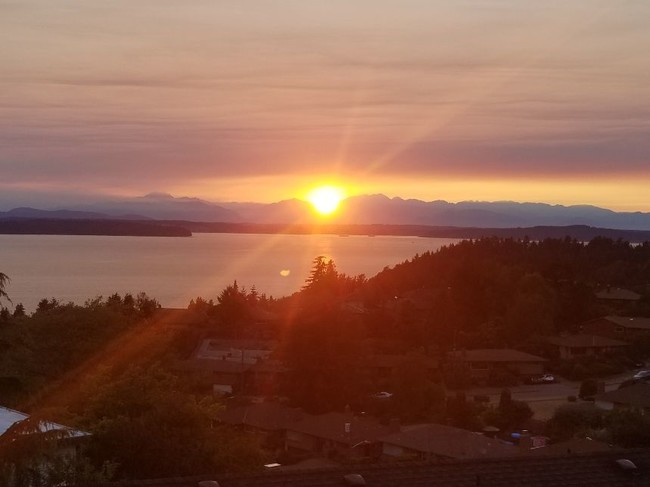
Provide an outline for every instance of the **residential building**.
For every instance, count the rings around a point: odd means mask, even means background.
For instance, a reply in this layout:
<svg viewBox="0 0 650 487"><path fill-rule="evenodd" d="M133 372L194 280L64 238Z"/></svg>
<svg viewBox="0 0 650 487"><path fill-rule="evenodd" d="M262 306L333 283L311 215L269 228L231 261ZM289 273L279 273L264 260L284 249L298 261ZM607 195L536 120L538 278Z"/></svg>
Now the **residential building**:
<svg viewBox="0 0 650 487"><path fill-rule="evenodd" d="M44 440L43 444L48 446L47 455L39 455L34 458L28 458L32 465L38 471L56 459L74 459L78 454L80 449L85 445L85 441L90 437L90 433L78 430L53 422L38 420L27 414L8 408L0 407L0 457L5 453L20 444L21 439L31 439L33 435L39 435L40 439ZM11 480L8 485L12 485Z"/></svg>
<svg viewBox="0 0 650 487"><path fill-rule="evenodd" d="M641 297L639 294L630 290L616 287L608 287L600 291L596 292L597 299L609 302L614 302L622 304L638 301Z"/></svg>
<svg viewBox="0 0 650 487"><path fill-rule="evenodd" d="M314 469L295 469L273 468L268 471L240 474L204 474L191 477L150 480L120 481L119 487L274 487L336 487L362 485L377 487L416 486L439 487L459 486L466 487L568 487L638 487L650 485L650 449L633 450L551 456L542 455L538 457L522 456L517 457L451 461L444 463L416 462L379 465L351 465L339 467ZM111 487L104 483L102 487Z"/></svg>
<svg viewBox="0 0 650 487"><path fill-rule="evenodd" d="M634 342L637 338L650 337L650 318L640 317L608 316L603 317L588 321L580 325L581 332L585 334L601 336L630 342Z"/></svg>
<svg viewBox="0 0 650 487"><path fill-rule="evenodd" d="M554 347L562 359L571 359L578 356L593 355L621 351L629 347L628 343L621 340L594 335L577 334L579 335L570 335L546 338L546 341Z"/></svg>
<svg viewBox="0 0 650 487"><path fill-rule="evenodd" d="M346 458L373 457L380 457L381 451L380 438L399 430L399 425L385 425L373 418L362 416L356 416L349 412L333 412L315 416L309 415L287 427L286 438L286 448L331 457L341 456Z"/></svg>
<svg viewBox="0 0 650 487"><path fill-rule="evenodd" d="M644 382L640 382L622 388L595 396L595 405L600 408L606 410L621 409L637 411L643 414L650 414L650 383Z"/></svg>
<svg viewBox="0 0 650 487"><path fill-rule="evenodd" d="M205 379L210 381L215 393L274 393L278 388L286 369L280 362L272 358L275 342L269 341L204 339L191 359L177 364L177 370L187 372L202 373L209 376Z"/></svg>
<svg viewBox="0 0 650 487"><path fill-rule="evenodd" d="M437 424L424 424L405 427L400 431L381 438L383 458L401 459L415 459L433 461L445 461L449 459L465 459L490 458L512 456L518 454L518 449L511 444L507 444L497 439L489 438L481 434L449 426Z"/></svg>
<svg viewBox="0 0 650 487"><path fill-rule="evenodd" d="M249 431L264 432L268 433L277 432L282 432L289 428L292 424L302 419L306 415L299 408L292 408L276 402L262 402L251 404L226 408L219 415L219 420L226 424L235 426L239 426Z"/></svg>
<svg viewBox="0 0 650 487"><path fill-rule="evenodd" d="M374 354L363 358L360 364L360 368L362 373L369 382L375 384L388 382L394 376L396 369L406 362L411 361L417 362L423 373L429 378L434 378L439 369L439 360L435 358L421 354Z"/></svg>
<svg viewBox="0 0 650 487"><path fill-rule="evenodd" d="M504 370L521 377L527 377L544 373L544 365L547 361L546 359L521 351L510 349L477 349L475 350L467 350L452 352L448 353L448 361L453 364L458 364L467 366L473 379L487 379L494 373L500 370Z"/></svg>

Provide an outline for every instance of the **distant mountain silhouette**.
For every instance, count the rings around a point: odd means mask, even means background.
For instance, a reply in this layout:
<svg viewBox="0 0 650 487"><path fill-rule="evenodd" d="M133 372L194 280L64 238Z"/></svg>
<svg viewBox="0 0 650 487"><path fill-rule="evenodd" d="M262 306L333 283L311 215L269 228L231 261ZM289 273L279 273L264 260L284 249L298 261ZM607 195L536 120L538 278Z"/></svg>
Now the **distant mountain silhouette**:
<svg viewBox="0 0 650 487"><path fill-rule="evenodd" d="M587 205L568 206L539 203L519 203L506 201L494 202L476 202L470 201L455 203L440 201L425 202L419 200L396 198L389 198L383 195L351 197L342 203L341 210L333 221L348 224L400 224L492 228L504 228L530 226L559 226L582 225L621 229L650 230L650 213L634 212L618 212Z"/></svg>
<svg viewBox="0 0 650 487"><path fill-rule="evenodd" d="M4 220L19 219L37 219L60 220L103 220L108 219L131 220L145 220L150 219L141 215L120 214L113 216L98 212L67 210L45 210L26 207L18 207L6 212L0 212L0 219Z"/></svg>
<svg viewBox="0 0 650 487"><path fill-rule="evenodd" d="M470 201L451 203L440 200L427 202L414 199L390 198L381 194L350 197L342 202L340 209L333 216L323 219L318 218L309 204L301 200L291 199L269 204L259 203L214 203L196 198L174 197L165 193L153 193L140 197L96 203L53 211L19 208L6 212L0 212L0 218L125 219L146 219L207 222L275 224L307 224L315 222L344 225L418 225L486 228L508 228L542 226L584 226L628 230L650 230L650 213L636 212L618 212L587 205L566 206L541 203L521 203L506 201L488 202Z"/></svg>
<svg viewBox="0 0 650 487"><path fill-rule="evenodd" d="M77 210L100 212L115 217L126 213L142 215L145 217L160 220L172 220L236 222L242 220L238 214L221 206L197 198L181 197L174 197L165 193L150 193L145 196L113 201L95 203L76 207Z"/></svg>
<svg viewBox="0 0 650 487"><path fill-rule="evenodd" d="M240 216L241 222L252 223L277 224L299 224L310 223L314 221L314 214L310 204L304 201L296 199L291 199L269 204L257 203L222 203L222 206L235 212Z"/></svg>

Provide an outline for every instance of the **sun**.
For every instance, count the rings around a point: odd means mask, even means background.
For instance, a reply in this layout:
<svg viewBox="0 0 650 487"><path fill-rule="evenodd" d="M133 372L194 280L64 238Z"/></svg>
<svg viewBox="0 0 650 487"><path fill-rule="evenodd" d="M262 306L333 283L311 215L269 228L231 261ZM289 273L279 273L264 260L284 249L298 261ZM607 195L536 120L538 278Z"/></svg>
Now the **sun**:
<svg viewBox="0 0 650 487"><path fill-rule="evenodd" d="M310 191L307 195L307 199L318 213L322 215L330 215L336 210L344 197L344 193L342 189L337 187L327 185L329 186L321 186Z"/></svg>

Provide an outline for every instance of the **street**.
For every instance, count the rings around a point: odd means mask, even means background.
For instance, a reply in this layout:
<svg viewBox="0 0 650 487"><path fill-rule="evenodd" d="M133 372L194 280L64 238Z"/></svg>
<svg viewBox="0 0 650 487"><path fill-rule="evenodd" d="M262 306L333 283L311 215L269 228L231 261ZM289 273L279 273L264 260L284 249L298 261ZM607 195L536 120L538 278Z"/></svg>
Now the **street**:
<svg viewBox="0 0 650 487"><path fill-rule="evenodd" d="M560 378L556 383L548 384L520 385L506 388L510 390L513 399L527 402L534 412L534 419L546 420L550 418L557 407L568 402L568 396L578 396L581 381L571 381ZM504 387L479 387L463 390L470 401L475 396L488 396L490 405L495 405L499 403L500 394ZM632 377L634 372L630 371L603 379L605 383L605 391L615 390L624 381ZM449 391L450 396L456 391Z"/></svg>

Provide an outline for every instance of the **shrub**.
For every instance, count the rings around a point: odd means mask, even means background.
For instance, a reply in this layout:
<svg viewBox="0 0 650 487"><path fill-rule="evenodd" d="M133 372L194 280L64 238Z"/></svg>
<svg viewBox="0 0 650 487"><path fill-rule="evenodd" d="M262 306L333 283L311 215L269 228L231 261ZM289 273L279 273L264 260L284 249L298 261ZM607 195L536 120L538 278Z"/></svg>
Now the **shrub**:
<svg viewBox="0 0 650 487"><path fill-rule="evenodd" d="M579 397L582 399L595 396L598 391L598 385L596 380L592 379L587 379L581 382L579 393Z"/></svg>

